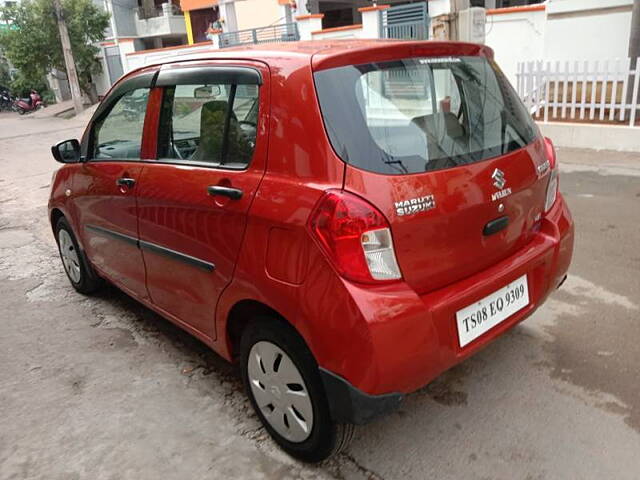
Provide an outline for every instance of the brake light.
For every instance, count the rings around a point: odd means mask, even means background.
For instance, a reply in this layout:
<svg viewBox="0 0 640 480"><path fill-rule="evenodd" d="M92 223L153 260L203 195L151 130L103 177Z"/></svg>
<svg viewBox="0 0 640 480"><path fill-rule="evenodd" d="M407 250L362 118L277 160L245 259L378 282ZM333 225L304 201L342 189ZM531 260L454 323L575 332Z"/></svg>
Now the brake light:
<svg viewBox="0 0 640 480"><path fill-rule="evenodd" d="M551 140L545 137L545 143L546 155L549 162L550 168L549 181L547 187L545 205L544 211L547 212L551 209L557 197L559 180L559 174L557 166L557 159L554 146Z"/></svg>
<svg viewBox="0 0 640 480"><path fill-rule="evenodd" d="M318 203L311 215L308 224L312 234L342 277L361 283L376 283L401 280L401 274L396 260L391 233L387 220L377 209L359 197L339 190L329 190Z"/></svg>
<svg viewBox="0 0 640 480"><path fill-rule="evenodd" d="M556 161L557 161L555 148L553 143L551 139L547 137L544 138L546 156L549 161L551 170L552 169L554 169L556 165Z"/></svg>

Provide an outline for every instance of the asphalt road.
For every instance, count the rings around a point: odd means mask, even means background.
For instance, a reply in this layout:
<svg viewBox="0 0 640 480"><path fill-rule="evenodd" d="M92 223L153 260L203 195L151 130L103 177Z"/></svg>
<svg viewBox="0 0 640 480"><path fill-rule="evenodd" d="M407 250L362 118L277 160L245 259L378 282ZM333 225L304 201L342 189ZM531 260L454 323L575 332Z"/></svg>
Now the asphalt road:
<svg viewBox="0 0 640 480"><path fill-rule="evenodd" d="M303 466L279 451L260 427L245 398L236 371L200 343L112 287L92 298L75 293L65 279L45 213L51 174L56 167L48 147L58 140L80 135L82 121L0 115L0 120L0 479L155 479L253 478L490 479L640 479L640 156L601 152L560 150L561 188L571 206L577 226L576 251L569 279L536 314L481 352L409 397L399 412L360 429L347 453L318 467Z"/></svg>

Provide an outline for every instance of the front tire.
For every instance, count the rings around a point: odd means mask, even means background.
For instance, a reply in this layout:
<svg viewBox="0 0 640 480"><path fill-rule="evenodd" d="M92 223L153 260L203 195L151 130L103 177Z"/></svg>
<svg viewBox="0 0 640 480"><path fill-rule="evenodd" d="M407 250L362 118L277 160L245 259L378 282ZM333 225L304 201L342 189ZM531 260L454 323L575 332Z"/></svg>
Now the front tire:
<svg viewBox="0 0 640 480"><path fill-rule="evenodd" d="M346 448L353 436L354 426L349 424L336 424L331 418L326 396L316 362L303 340L293 328L281 321L264 317L249 324L241 339L241 367L243 383L255 411L268 432L280 447L292 456L306 462L320 462Z"/></svg>
<svg viewBox="0 0 640 480"><path fill-rule="evenodd" d="M83 251L80 249L74 234L69 224L63 216L58 221L55 228L56 238L61 259L68 278L73 287L79 292L83 294L90 294L101 288L102 282L91 266Z"/></svg>

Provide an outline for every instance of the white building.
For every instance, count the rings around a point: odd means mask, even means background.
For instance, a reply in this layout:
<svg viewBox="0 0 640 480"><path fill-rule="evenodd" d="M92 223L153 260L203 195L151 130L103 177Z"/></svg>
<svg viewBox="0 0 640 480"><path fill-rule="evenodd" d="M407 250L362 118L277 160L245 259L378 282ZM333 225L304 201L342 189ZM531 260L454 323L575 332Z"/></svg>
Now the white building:
<svg viewBox="0 0 640 480"><path fill-rule="evenodd" d="M98 95L103 95L110 87L126 70L126 54L134 51L179 46L187 43L187 34L184 18L178 0L152 0L146 3L139 0L94 0L95 4L110 14L110 24L105 33L105 40L98 45L100 52L98 58L102 66L102 73L94 76L93 80L97 90Z"/></svg>
<svg viewBox="0 0 640 480"><path fill-rule="evenodd" d="M434 36L429 31L430 18L432 30L438 18L446 17L454 9L462 10L476 6L486 7L485 42L495 50L497 60L511 81L515 84L518 63L529 60L560 61L578 61L608 58L626 58L633 0L485 0L398 0L378 1L376 6L368 0L180 0L180 13L167 3L160 4L159 17L143 19L120 14L123 4L134 0L96 0L104 3L110 11L115 7L111 32L101 47L104 69L108 74L96 79L99 93L103 93L121 73L172 55L188 54L201 48L210 48L211 43L221 47L256 41L283 41L299 39L352 38L402 38L425 39ZM393 12L402 12L401 22L394 21ZM412 15L407 23L406 11Z"/></svg>
<svg viewBox="0 0 640 480"><path fill-rule="evenodd" d="M486 33L486 44L494 49L497 60L511 81L515 83L518 62L540 60L544 61L579 62L600 60L627 59L633 0L549 0L541 4L510 8L487 10Z"/></svg>

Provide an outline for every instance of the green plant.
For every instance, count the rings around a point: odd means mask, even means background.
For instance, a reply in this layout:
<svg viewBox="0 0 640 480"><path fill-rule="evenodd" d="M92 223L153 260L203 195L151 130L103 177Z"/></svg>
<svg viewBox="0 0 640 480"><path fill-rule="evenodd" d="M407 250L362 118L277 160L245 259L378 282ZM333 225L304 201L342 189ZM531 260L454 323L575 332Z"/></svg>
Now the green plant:
<svg viewBox="0 0 640 480"><path fill-rule="evenodd" d="M13 28L0 31L0 44L10 62L18 69L19 75L13 82L17 88L37 88L43 85L46 74L54 68L66 72L56 17L51 0L25 0L19 4L0 9L0 15L10 22ZM90 93L90 75L100 72L100 64L94 60L99 49L93 44L104 39L104 32L109 24L109 16L90 0L62 0L64 16L68 30L81 88L86 94Z"/></svg>
<svg viewBox="0 0 640 480"><path fill-rule="evenodd" d="M9 86L11 82L11 79L9 63L3 55L2 51L0 51L0 85L5 86Z"/></svg>

